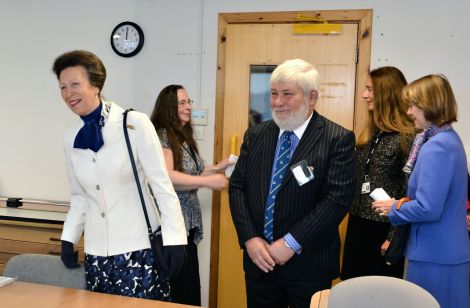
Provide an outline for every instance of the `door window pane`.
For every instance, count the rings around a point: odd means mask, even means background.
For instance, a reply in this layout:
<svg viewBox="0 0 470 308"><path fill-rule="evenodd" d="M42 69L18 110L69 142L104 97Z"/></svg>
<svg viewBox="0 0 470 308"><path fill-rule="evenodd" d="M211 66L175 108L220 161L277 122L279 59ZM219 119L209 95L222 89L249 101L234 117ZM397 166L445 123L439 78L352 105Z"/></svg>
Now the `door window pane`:
<svg viewBox="0 0 470 308"><path fill-rule="evenodd" d="M250 65L250 106L248 123L250 127L272 118L271 114L270 103L270 86L269 82L272 73L277 66L275 65Z"/></svg>

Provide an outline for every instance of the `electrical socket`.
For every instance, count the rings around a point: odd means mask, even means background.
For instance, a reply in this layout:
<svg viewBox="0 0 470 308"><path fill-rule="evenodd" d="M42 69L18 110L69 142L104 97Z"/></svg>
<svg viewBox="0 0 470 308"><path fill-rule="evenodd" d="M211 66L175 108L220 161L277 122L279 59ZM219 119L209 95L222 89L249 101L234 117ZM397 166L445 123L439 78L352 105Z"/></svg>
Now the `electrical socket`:
<svg viewBox="0 0 470 308"><path fill-rule="evenodd" d="M197 140L201 140L205 139L205 127L203 126L194 125L193 128L194 138Z"/></svg>

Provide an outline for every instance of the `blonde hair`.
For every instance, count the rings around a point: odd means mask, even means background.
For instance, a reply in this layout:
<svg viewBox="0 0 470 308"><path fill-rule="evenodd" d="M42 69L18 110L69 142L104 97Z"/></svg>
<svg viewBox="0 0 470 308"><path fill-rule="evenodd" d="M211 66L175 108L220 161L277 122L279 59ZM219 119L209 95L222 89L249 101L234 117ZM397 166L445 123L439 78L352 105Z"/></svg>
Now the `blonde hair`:
<svg viewBox="0 0 470 308"><path fill-rule="evenodd" d="M457 121L457 104L450 84L444 75L427 75L411 83L403 89L403 98L409 105L413 105L423 110L425 119L438 126L441 126L445 124L450 124Z"/></svg>
<svg viewBox="0 0 470 308"><path fill-rule="evenodd" d="M371 77L374 96L374 105L373 110L369 110L368 115L368 121L366 126L360 135L357 141L357 146L362 147L369 143L375 132L379 130L390 132L396 132L400 134L400 149L406 154L409 150L409 143L407 139L415 133L414 127L412 122L406 114L407 106L402 97L402 89L406 86L407 82L402 72L397 68L390 66L386 66L370 71L369 76Z"/></svg>

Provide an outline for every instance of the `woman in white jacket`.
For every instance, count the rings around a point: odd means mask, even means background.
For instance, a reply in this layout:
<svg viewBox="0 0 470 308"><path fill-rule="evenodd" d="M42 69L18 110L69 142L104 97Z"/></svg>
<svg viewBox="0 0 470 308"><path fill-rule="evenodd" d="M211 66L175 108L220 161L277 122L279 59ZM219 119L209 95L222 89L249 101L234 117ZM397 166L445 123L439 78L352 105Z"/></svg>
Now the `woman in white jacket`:
<svg viewBox="0 0 470 308"><path fill-rule="evenodd" d="M154 128L147 116L138 112L130 112L128 118L129 136L132 147L152 229L157 229L161 224L164 247L162 264L169 270L164 272L155 266L155 256L151 250L144 216L130 161L123 130L123 109L116 104L102 100L101 93L106 76L105 66L97 56L87 51L72 51L61 55L54 61L53 70L59 81L61 96L68 107L82 120L66 131L64 137L64 144L71 190L70 207L62 234L62 261L67 268L79 266L73 248L84 232L86 288L93 291L159 300L170 300L168 275L178 270L184 259L183 245L187 243L185 226L179 202L168 175L161 146ZM159 204L161 220L147 188L147 184L151 187Z"/></svg>

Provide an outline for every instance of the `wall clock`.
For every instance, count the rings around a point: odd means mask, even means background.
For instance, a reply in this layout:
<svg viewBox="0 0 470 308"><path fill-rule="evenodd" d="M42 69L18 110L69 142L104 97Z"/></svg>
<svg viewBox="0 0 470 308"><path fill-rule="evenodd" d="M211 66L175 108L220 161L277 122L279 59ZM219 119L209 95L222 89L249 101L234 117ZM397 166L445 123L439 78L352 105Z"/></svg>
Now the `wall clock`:
<svg viewBox="0 0 470 308"><path fill-rule="evenodd" d="M123 57L130 57L134 56L139 53L143 46L144 42L144 34L140 26L133 22L126 21L117 25L113 30L111 34L111 41L110 39L111 46L115 53Z"/></svg>

